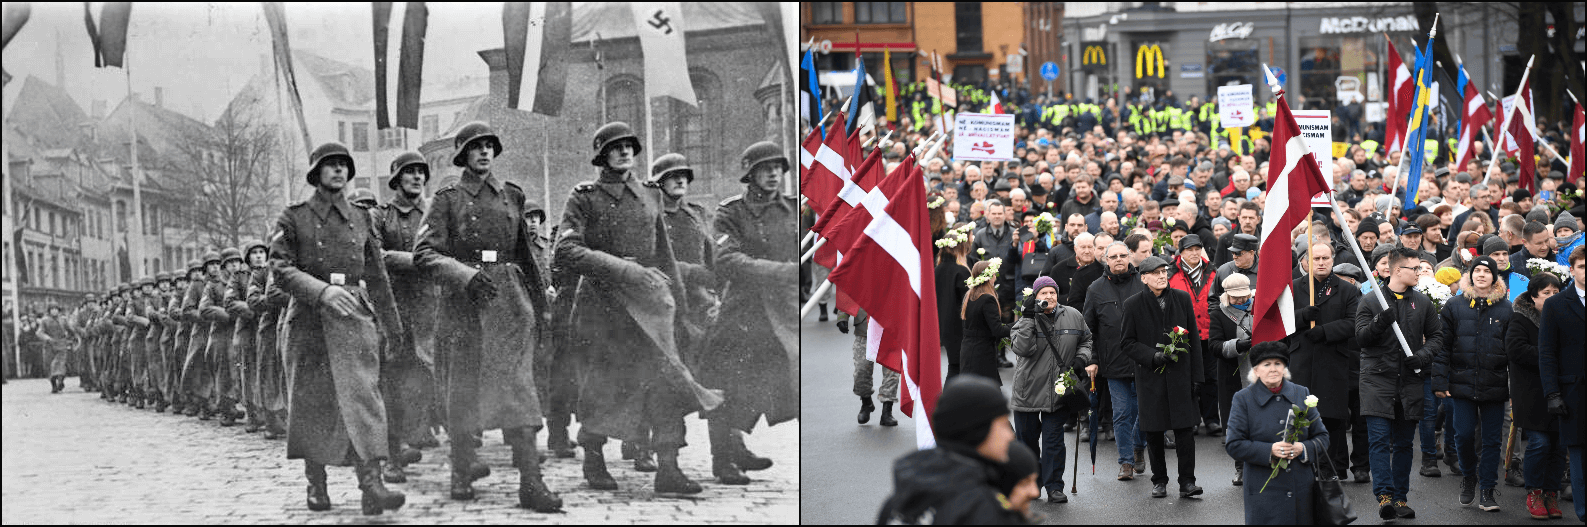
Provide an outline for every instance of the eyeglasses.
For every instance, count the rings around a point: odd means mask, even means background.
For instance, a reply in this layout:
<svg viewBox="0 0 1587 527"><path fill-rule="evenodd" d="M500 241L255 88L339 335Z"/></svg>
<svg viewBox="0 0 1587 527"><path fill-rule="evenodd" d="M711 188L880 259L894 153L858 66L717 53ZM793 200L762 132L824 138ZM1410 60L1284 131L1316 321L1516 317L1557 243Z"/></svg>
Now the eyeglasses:
<svg viewBox="0 0 1587 527"><path fill-rule="evenodd" d="M1397 269L1408 269L1413 271L1417 271L1419 267L1413 266L1398 266Z"/></svg>
<svg viewBox="0 0 1587 527"><path fill-rule="evenodd" d="M1110 255L1105 258L1112 260L1115 259L1124 259L1128 257L1128 253L1123 255Z"/></svg>

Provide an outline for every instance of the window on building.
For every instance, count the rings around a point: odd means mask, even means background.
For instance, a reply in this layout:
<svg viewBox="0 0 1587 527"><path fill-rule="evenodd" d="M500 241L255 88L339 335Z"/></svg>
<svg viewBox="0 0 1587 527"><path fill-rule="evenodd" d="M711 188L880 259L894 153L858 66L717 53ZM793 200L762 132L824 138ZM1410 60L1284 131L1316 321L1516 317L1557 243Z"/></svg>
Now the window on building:
<svg viewBox="0 0 1587 527"><path fill-rule="evenodd" d="M983 37L981 3L976 2L955 2L956 37L957 52L961 53L972 52L981 52L983 48Z"/></svg>
<svg viewBox="0 0 1587 527"><path fill-rule="evenodd" d="M906 8L907 2L855 2L855 16L857 24L876 24L903 23L907 22Z"/></svg>
<svg viewBox="0 0 1587 527"><path fill-rule="evenodd" d="M54 212L49 212L47 218L48 216L48 233L52 236L57 236L56 216Z"/></svg>
<svg viewBox="0 0 1587 527"><path fill-rule="evenodd" d="M1248 39L1230 39L1209 43L1207 47L1208 52L1206 77L1207 81L1207 94L1211 96L1216 95L1218 87L1243 84L1260 85L1263 80L1257 40Z"/></svg>
<svg viewBox="0 0 1587 527"><path fill-rule="evenodd" d="M625 122L632 126L639 137L646 137L646 130L643 103L643 86L638 78L631 75L622 75L610 79L606 85L606 117L604 121L608 122L615 121Z"/></svg>
<svg viewBox="0 0 1587 527"><path fill-rule="evenodd" d="M362 152L370 150L369 137L369 123L365 122L354 122L351 128L352 132L352 150Z"/></svg>
<svg viewBox="0 0 1587 527"><path fill-rule="evenodd" d="M433 114L422 116L420 125L421 137L424 142L434 138L438 135L439 121L439 117Z"/></svg>
<svg viewBox="0 0 1587 527"><path fill-rule="evenodd" d="M811 2L813 24L843 24L843 2Z"/></svg>
<svg viewBox="0 0 1587 527"><path fill-rule="evenodd" d="M402 148L402 129L396 127L379 131L379 139L378 148L382 150L389 149L398 149Z"/></svg>
<svg viewBox="0 0 1587 527"><path fill-rule="evenodd" d="M675 133L671 134L670 151L683 153L699 177L697 181L706 193L717 194L731 189L716 189L714 184L725 178L713 178L714 175L725 173L719 162L718 150L726 140L722 135L726 125L719 118L723 115L720 82L714 74L700 69L689 73L697 100L698 108L674 100L670 109Z"/></svg>
<svg viewBox="0 0 1587 527"><path fill-rule="evenodd" d="M125 201L118 201L115 202L116 226L116 232L125 232L127 229L127 223L126 219L127 213L127 205Z"/></svg>
<svg viewBox="0 0 1587 527"><path fill-rule="evenodd" d="M1307 109L1333 109L1337 100L1337 90L1334 83L1341 74L1342 42L1341 38L1314 37L1300 39L1300 47L1299 51L1300 89L1307 102Z"/></svg>
<svg viewBox="0 0 1587 527"><path fill-rule="evenodd" d="M347 123L343 121L338 121L338 141L346 145L348 141L347 136Z"/></svg>

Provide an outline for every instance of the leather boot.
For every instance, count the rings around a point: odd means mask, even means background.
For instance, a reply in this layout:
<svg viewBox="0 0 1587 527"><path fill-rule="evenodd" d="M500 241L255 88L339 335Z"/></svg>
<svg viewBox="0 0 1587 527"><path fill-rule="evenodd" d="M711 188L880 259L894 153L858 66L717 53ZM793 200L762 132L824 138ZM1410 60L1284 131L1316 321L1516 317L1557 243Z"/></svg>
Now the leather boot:
<svg viewBox="0 0 1587 527"><path fill-rule="evenodd" d="M635 459L638 450L638 446L637 442L629 441L622 441L620 445L620 454L622 460L631 460Z"/></svg>
<svg viewBox="0 0 1587 527"><path fill-rule="evenodd" d="M331 508L331 504L327 489L325 465L311 461L305 460L305 472L308 482L306 503L309 510L314 511L324 511Z"/></svg>
<svg viewBox="0 0 1587 527"><path fill-rule="evenodd" d="M366 461L359 460L356 469L360 489L362 493L361 498L362 514L367 515L378 515L387 510L395 510L405 505L405 497L403 493L387 489L382 480L382 462L378 459Z"/></svg>
<svg viewBox="0 0 1587 527"><path fill-rule="evenodd" d="M277 439L286 435L286 420L284 411L272 411L266 418L266 424L265 439Z"/></svg>
<svg viewBox="0 0 1587 527"><path fill-rule="evenodd" d="M757 456L747 449L744 440L745 432L733 428L729 435L733 450L730 452L733 464L743 470L748 471L764 470L769 468L774 464L771 459ZM884 420L886 415L884 412Z"/></svg>
<svg viewBox="0 0 1587 527"><path fill-rule="evenodd" d="M735 448L733 438L737 433L725 424L716 420L708 420L708 426L713 474L720 483L730 485L746 485L751 481L733 462Z"/></svg>
<svg viewBox="0 0 1587 527"><path fill-rule="evenodd" d="M548 421L548 449L556 458L572 458L576 456L576 445L569 439L568 426L569 419L565 417L550 417Z"/></svg>
<svg viewBox="0 0 1587 527"><path fill-rule="evenodd" d="M1441 477L1441 472L1438 466L1438 460L1432 456L1423 453L1422 461L1422 465L1420 469L1419 474L1424 477Z"/></svg>
<svg viewBox="0 0 1587 527"><path fill-rule="evenodd" d="M473 468L477 462L475 452L471 445L465 440L460 443L454 438L451 450L451 467L449 495L453 500L473 500L476 495L471 483L475 480Z"/></svg>
<svg viewBox="0 0 1587 527"><path fill-rule="evenodd" d="M563 501L546 486L542 479L539 461L539 454L535 446L534 432L525 428L503 432L512 448L513 464L519 472L519 481L518 498L520 507L544 513L562 511Z"/></svg>
<svg viewBox="0 0 1587 527"><path fill-rule="evenodd" d="M818 322L826 322L829 320L828 313L828 308L826 303L822 302L823 303L818 303L819 309L819 315Z"/></svg>
<svg viewBox="0 0 1587 527"><path fill-rule="evenodd" d="M657 471L657 466L655 463L652 450L645 446L637 446L633 461L634 469L638 472L643 472L647 473Z"/></svg>
<svg viewBox="0 0 1587 527"><path fill-rule="evenodd" d="M256 433L261 431L264 425L262 417L258 409L251 404L247 406L246 415L246 425L244 431L247 433Z"/></svg>
<svg viewBox="0 0 1587 527"><path fill-rule="evenodd" d="M236 426L236 416L229 401L223 399L221 404L219 405L218 414L220 415L221 419L220 425L224 427Z"/></svg>
<svg viewBox="0 0 1587 527"><path fill-rule="evenodd" d="M1243 462L1235 461L1235 476L1232 483L1236 487L1243 486Z"/></svg>
<svg viewBox="0 0 1587 527"><path fill-rule="evenodd" d="M618 486L615 479L608 473L603 453L603 449L607 438L586 434L581 434L579 440L585 451L585 457L583 463L583 474L590 487L597 490L617 490Z"/></svg>
<svg viewBox="0 0 1587 527"><path fill-rule="evenodd" d="M400 442L396 441L388 441L388 451L395 453L390 460L382 466L381 477L386 483L403 483L407 482L406 476L403 469L408 463L402 454Z"/></svg>
<svg viewBox="0 0 1587 527"><path fill-rule="evenodd" d="M658 460L658 470L655 481L655 492L659 493L684 494L697 494L703 491L702 487L683 474L677 460L678 449L675 445L655 449Z"/></svg>
<svg viewBox="0 0 1587 527"><path fill-rule="evenodd" d="M893 402L883 402L882 413L880 417L879 425L888 427L897 426L897 422L892 414Z"/></svg>
<svg viewBox="0 0 1587 527"><path fill-rule="evenodd" d="M1135 474L1144 474L1147 470L1149 466L1148 458L1146 457L1144 447L1138 447L1134 449L1134 457L1136 461L1135 466Z"/></svg>
<svg viewBox="0 0 1587 527"><path fill-rule="evenodd" d="M871 413L875 411L875 407L869 396L860 396L861 402L862 402L860 411L857 419L859 424L865 424L869 422Z"/></svg>

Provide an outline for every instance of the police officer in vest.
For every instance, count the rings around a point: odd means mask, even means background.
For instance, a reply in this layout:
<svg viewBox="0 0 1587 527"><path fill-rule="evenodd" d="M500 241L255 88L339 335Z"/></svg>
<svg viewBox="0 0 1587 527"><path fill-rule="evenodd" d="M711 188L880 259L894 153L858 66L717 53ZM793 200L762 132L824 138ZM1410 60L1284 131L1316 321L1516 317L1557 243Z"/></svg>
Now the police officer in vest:
<svg viewBox="0 0 1587 527"><path fill-rule="evenodd" d="M741 155L745 193L724 200L718 207L715 230L727 238L720 244L716 264L718 274L730 284L712 340L698 369L704 384L725 389L728 402L708 414L714 475L723 483L743 485L749 481L742 471L768 469L773 461L753 455L746 447L742 437L764 414L769 427L798 417L797 321L792 301L797 298L795 274L798 259L797 232L786 227L798 220L795 198L783 195L778 188L790 164L778 145L764 140L748 147Z"/></svg>
<svg viewBox="0 0 1587 527"><path fill-rule="evenodd" d="M388 448L394 454L382 477L389 483L406 482L403 466L421 460L421 453L410 445L432 443L434 439L429 432L428 410L436 402L433 378L434 356L434 320L437 293L433 284L422 275L414 264L413 248L424 221L425 209L423 190L430 177L428 165L419 152L409 151L398 155L392 162L387 186L396 193L391 200L372 210L376 227L381 235L383 257L406 335L401 346L389 346L381 369L381 386L388 414Z"/></svg>
<svg viewBox="0 0 1587 527"><path fill-rule="evenodd" d="M583 277L558 295L576 295L570 317L568 357L578 374L578 411L581 428L578 443L585 448L584 475L591 488L614 491L618 486L605 467L603 448L608 437L637 442L649 431L658 466L654 489L659 493L695 494L703 489L684 475L678 465L678 450L684 443L684 416L699 409L710 410L721 404L720 394L701 387L679 357L676 334L677 316L690 310L662 217L663 205L660 191L643 186L634 170L641 143L627 123L613 122L600 127L594 135L592 164L600 168L598 180L577 184L568 199L555 246L553 267Z"/></svg>
<svg viewBox="0 0 1587 527"><path fill-rule="evenodd" d="M519 506L541 512L560 511L563 502L543 482L534 438L544 422L533 372L541 315L547 309L543 282L531 257L524 215L525 194L518 185L497 177L493 165L504 150L501 140L486 123L470 122L456 133L453 165L464 168L458 182L437 192L414 252L414 266L442 288L436 348L445 367L444 392L452 465L450 496L456 500L473 500L475 452L474 433L499 427L512 450L512 463L519 473Z"/></svg>
<svg viewBox="0 0 1587 527"><path fill-rule="evenodd" d="M316 188L313 196L282 211L270 250L271 264L279 279L279 287L292 297L284 317L283 334L290 390L287 457L305 460L308 509L321 512L331 506L326 483L325 465L354 466L361 495L361 511L368 516L399 508L406 502L403 493L388 490L381 479L381 463L388 458L386 407L379 388L381 332L391 341L404 338L381 253L381 239L370 213L347 202L345 188L357 172L346 146L328 142L311 152L307 182Z"/></svg>

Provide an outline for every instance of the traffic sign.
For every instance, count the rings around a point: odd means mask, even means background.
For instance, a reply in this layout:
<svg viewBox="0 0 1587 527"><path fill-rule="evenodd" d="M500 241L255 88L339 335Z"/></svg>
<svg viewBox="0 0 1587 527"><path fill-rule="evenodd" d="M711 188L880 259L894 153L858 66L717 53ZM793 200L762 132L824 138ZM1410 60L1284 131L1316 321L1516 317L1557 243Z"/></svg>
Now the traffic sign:
<svg viewBox="0 0 1587 527"><path fill-rule="evenodd" d="M1060 73L1058 66L1055 62L1048 61L1048 62L1043 63L1040 69L1040 73L1043 78L1049 81L1058 80Z"/></svg>
<svg viewBox="0 0 1587 527"><path fill-rule="evenodd" d="M1285 85L1287 76L1286 72L1282 68L1278 67L1273 67L1271 69L1279 84L1281 86Z"/></svg>

